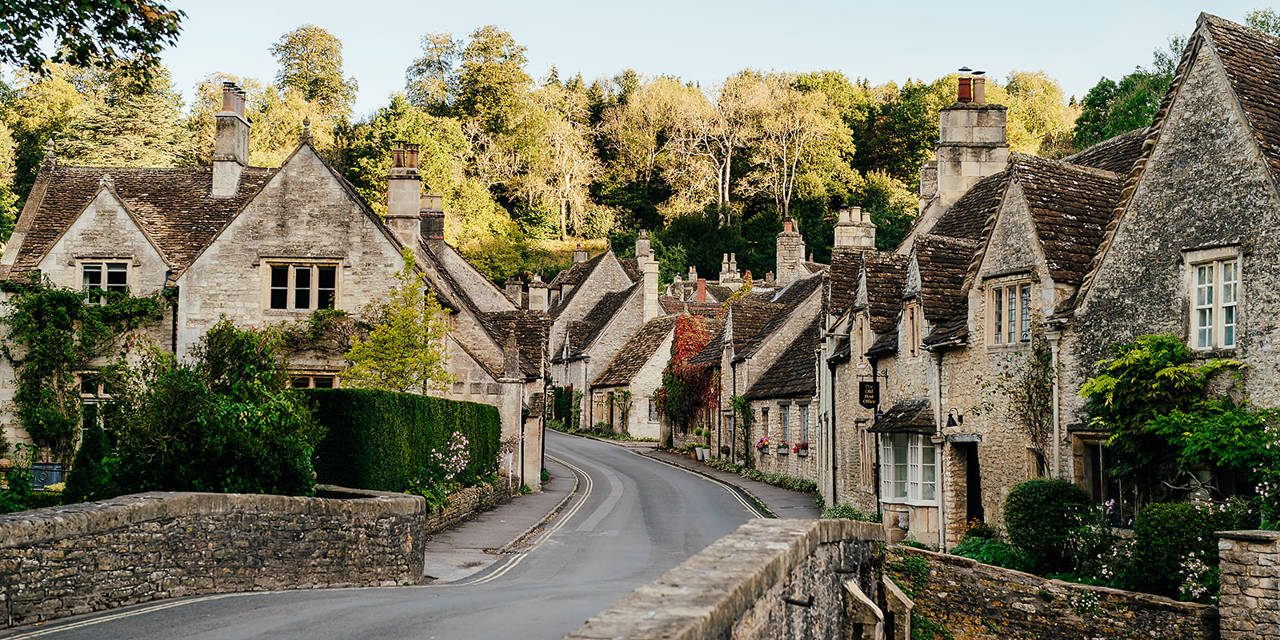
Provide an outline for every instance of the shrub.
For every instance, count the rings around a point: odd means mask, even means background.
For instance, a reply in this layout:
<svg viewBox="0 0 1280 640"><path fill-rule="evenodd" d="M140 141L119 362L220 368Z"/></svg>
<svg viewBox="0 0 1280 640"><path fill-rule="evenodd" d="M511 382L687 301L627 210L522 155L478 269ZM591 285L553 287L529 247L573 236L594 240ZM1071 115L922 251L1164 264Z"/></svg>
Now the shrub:
<svg viewBox="0 0 1280 640"><path fill-rule="evenodd" d="M1127 587L1161 595L1206 601L1217 596L1217 539L1214 531L1234 529L1240 527L1243 519L1240 512L1224 504L1204 503L1156 503L1145 506L1137 515L1134 526L1134 561L1128 572Z"/></svg>
<svg viewBox="0 0 1280 640"><path fill-rule="evenodd" d="M83 432L81 444L76 456L64 490L64 498L67 503L81 502L118 495L119 491L115 488L112 470L115 459L105 433L100 424L94 422Z"/></svg>
<svg viewBox="0 0 1280 640"><path fill-rule="evenodd" d="M951 550L951 554L970 558L983 563L1016 570L1026 570L1029 564L1025 553L1006 543L995 539L975 536L966 536L959 544Z"/></svg>
<svg viewBox="0 0 1280 640"><path fill-rule="evenodd" d="M429 465L431 452L448 450L454 432L465 437L468 456L467 466L455 477L460 484L474 484L496 473L501 429L499 411L493 406L397 392L359 389L317 389L304 392L311 401L314 413L328 431L316 449L316 471L319 481L348 487L399 492L411 487Z"/></svg>
<svg viewBox="0 0 1280 640"><path fill-rule="evenodd" d="M1004 519L1010 543L1027 554L1032 570L1048 572L1063 571L1070 567L1070 555L1067 549L1067 543L1072 531L1079 527L1091 504L1088 494L1073 484L1064 480L1033 479L1015 486L1006 500L1004 508Z"/></svg>
<svg viewBox="0 0 1280 640"><path fill-rule="evenodd" d="M848 519L865 522L881 522L881 514L877 513L864 513L850 505L846 504L840 504L826 508L820 516L825 519Z"/></svg>
<svg viewBox="0 0 1280 640"><path fill-rule="evenodd" d="M14 464L4 476L4 485L0 490L0 513L6 513L30 509L33 495L31 465L35 452L35 446L18 444L15 448Z"/></svg>

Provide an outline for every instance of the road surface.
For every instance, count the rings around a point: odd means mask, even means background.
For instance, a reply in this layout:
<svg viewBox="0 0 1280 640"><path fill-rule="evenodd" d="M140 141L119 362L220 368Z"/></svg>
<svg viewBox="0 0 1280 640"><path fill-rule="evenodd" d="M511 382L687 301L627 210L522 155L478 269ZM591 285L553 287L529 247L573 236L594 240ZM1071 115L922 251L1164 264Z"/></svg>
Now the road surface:
<svg viewBox="0 0 1280 640"><path fill-rule="evenodd" d="M687 471L679 470L611 444L548 432L547 454L567 464L579 478L578 491L559 515L533 536L524 551L510 554L478 573L453 583L405 587L316 590L217 595L170 600L13 630L0 637L13 640L39 637L58 640L183 638L199 640L269 638L274 640L371 639L557 639L575 629L585 620L635 588L650 581L757 514L726 487Z"/></svg>

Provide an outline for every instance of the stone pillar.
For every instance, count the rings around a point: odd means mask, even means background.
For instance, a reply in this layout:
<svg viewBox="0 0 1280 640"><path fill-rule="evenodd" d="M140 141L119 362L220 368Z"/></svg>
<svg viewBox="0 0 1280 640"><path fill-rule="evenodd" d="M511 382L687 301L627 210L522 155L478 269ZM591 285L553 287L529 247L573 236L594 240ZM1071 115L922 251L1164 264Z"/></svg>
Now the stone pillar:
<svg viewBox="0 0 1280 640"><path fill-rule="evenodd" d="M1221 640L1280 640L1280 531L1218 531L1221 587L1218 609Z"/></svg>
<svg viewBox="0 0 1280 640"><path fill-rule="evenodd" d="M245 114L245 92L231 82L223 82L223 100L221 110L215 114L215 146L213 160L211 195L217 198L227 198L236 195L243 170L248 164L250 124Z"/></svg>

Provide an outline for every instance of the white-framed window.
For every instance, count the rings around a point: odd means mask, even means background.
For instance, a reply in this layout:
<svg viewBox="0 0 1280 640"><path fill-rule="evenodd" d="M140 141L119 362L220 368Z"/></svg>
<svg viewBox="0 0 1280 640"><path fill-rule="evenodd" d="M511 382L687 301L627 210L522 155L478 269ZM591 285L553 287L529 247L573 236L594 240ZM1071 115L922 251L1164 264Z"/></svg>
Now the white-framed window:
<svg viewBox="0 0 1280 640"><path fill-rule="evenodd" d="M937 453L936 446L927 434L894 433L880 435L881 453L881 496L882 500L930 502L936 499L937 475Z"/></svg>
<svg viewBox="0 0 1280 640"><path fill-rule="evenodd" d="M336 377L331 374L295 373L290 376L289 384L290 388L299 389L328 389L336 387Z"/></svg>
<svg viewBox="0 0 1280 640"><path fill-rule="evenodd" d="M989 325L990 345L1012 345L1030 342L1031 335L1032 301L1032 288L1030 282L1022 282L1002 283L991 286L989 297L991 311Z"/></svg>
<svg viewBox="0 0 1280 640"><path fill-rule="evenodd" d="M1237 339L1238 309L1241 282L1239 258L1233 254L1228 257L1191 263L1191 341L1193 348L1202 350L1235 348Z"/></svg>
<svg viewBox="0 0 1280 640"><path fill-rule="evenodd" d="M801 433L801 438L800 442L809 442L809 405L799 405Z"/></svg>
<svg viewBox="0 0 1280 640"><path fill-rule="evenodd" d="M102 261L98 262L81 262L82 290L86 292L86 300L95 301L99 300L99 296L92 292L99 291L107 291L124 293L128 291L128 262L120 261Z"/></svg>
<svg viewBox="0 0 1280 640"><path fill-rule="evenodd" d="M778 408L781 433L781 442L789 443L789 406L781 403Z"/></svg>
<svg viewBox="0 0 1280 640"><path fill-rule="evenodd" d="M268 267L268 282L267 305L270 310L300 310L335 309L338 289L338 264L270 263Z"/></svg>
<svg viewBox="0 0 1280 640"><path fill-rule="evenodd" d="M102 426L103 422L101 408L110 400L111 396L104 379L98 372L88 371L78 374L80 388L79 393L82 412L81 429L94 425Z"/></svg>

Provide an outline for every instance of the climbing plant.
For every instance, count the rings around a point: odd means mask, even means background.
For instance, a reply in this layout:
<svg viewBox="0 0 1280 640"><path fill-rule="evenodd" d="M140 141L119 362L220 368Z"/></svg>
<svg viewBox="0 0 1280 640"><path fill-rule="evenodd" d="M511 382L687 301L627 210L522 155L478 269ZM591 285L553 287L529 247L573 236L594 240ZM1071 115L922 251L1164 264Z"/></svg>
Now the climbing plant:
<svg viewBox="0 0 1280 640"><path fill-rule="evenodd" d="M16 369L16 388L14 401L18 418L34 442L60 460L69 461L80 420L78 372L89 369L96 360L123 353L141 337L133 331L160 318L170 299L166 291L144 296L133 296L126 292L96 291L92 293L53 286L48 280L34 275L26 282L4 284L9 295L8 312L1 320L7 331L7 339L2 348L3 355Z"/></svg>
<svg viewBox="0 0 1280 640"><path fill-rule="evenodd" d="M737 418L737 440L742 443L742 458L745 466L751 468L754 464L754 457L751 451L751 436L755 420L755 413L750 403L744 396L735 395L729 400Z"/></svg>
<svg viewBox="0 0 1280 640"><path fill-rule="evenodd" d="M1028 353L1013 356L1001 365L994 376L978 381L982 400L970 411L975 415L1000 411L1005 419L1016 426L1030 441L1034 451L1044 460L1052 443L1054 374L1051 349L1037 321L1032 336Z"/></svg>
<svg viewBox="0 0 1280 640"><path fill-rule="evenodd" d="M689 365L688 360L703 349L711 341L711 331L695 316L682 316L676 320L671 357L662 374L662 383L655 392L655 403L659 412L671 425L687 431L700 412L715 403L719 390L718 368L711 365Z"/></svg>

